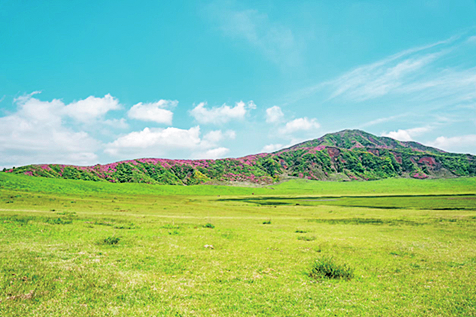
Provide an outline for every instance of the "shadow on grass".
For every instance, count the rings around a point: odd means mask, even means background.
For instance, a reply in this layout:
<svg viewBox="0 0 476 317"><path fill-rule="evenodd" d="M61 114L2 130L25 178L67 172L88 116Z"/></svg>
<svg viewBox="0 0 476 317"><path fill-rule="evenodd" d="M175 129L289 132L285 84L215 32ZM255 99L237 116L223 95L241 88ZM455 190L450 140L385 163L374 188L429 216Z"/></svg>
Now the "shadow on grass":
<svg viewBox="0 0 476 317"><path fill-rule="evenodd" d="M402 225L409 226L415 226L432 225L441 223L476 224L476 217L466 217L464 218L430 218L418 221L414 220L393 218L354 218L332 219L307 219L308 222L314 222L318 223L333 224L368 225L379 225L402 226Z"/></svg>
<svg viewBox="0 0 476 317"><path fill-rule="evenodd" d="M446 194L444 195L397 195L375 196L322 196L314 197L310 196L302 197L285 197L281 196L271 197L255 197L233 198L226 198L218 199L218 201L241 202L263 206L281 206L285 205L290 206L311 206L324 205L358 208L387 209L406 209L429 210L476 210L476 206L473 200L476 200L476 195L472 194L460 194L450 195Z"/></svg>

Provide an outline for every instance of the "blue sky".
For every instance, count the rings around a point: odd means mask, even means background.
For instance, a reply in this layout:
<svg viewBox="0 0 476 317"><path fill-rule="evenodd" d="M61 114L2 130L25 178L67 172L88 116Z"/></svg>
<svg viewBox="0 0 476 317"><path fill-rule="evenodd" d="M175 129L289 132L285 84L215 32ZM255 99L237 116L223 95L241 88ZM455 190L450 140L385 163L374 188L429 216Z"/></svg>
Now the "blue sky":
<svg viewBox="0 0 476 317"><path fill-rule="evenodd" d="M414 0L400 1L144 1L139 3L131 1L24 1L2 0L0 6L0 168L36 163L58 163L86 165L143 157L184 158L237 157L264 151L273 151L300 141L319 137L326 133L355 128L401 140L413 140L449 151L476 154L476 1Z"/></svg>

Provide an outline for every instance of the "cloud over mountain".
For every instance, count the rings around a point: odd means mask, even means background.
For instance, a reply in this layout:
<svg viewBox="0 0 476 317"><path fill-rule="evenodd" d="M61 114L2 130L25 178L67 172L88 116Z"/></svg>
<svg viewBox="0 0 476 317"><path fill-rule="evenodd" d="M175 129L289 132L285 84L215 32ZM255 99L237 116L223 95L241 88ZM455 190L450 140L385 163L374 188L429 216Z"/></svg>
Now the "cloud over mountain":
<svg viewBox="0 0 476 317"><path fill-rule="evenodd" d="M159 100L158 102L150 103L143 103L141 102L134 105L132 107L128 112L128 117L134 119L145 121L151 121L164 124L171 125L173 117L173 112L168 109L173 109L178 103L178 101L164 100Z"/></svg>
<svg viewBox="0 0 476 317"><path fill-rule="evenodd" d="M223 132L220 130L210 131L202 137L199 125L188 129L182 129L171 127L165 128L145 128L141 131L135 131L120 137L106 145L105 152L116 157L137 155L143 157L157 157L167 155L178 150L186 150L193 157L215 158L220 157L228 153L229 149L218 146L221 141L227 139L233 139L235 135L234 131L229 131Z"/></svg>
<svg viewBox="0 0 476 317"><path fill-rule="evenodd" d="M274 107L267 108L266 111L266 122L271 123L278 123L282 121L284 117L284 114L279 106L272 106Z"/></svg>
<svg viewBox="0 0 476 317"><path fill-rule="evenodd" d="M306 117L302 118L298 118L293 120L286 123L284 127L280 128L279 131L282 134L291 134L296 132L305 131L311 131L316 130L321 127L320 126L320 125L315 118L307 119L309 118Z"/></svg>
<svg viewBox="0 0 476 317"><path fill-rule="evenodd" d="M190 111L191 116L195 118L196 121L202 124L223 124L228 122L232 120L243 120L248 112L251 110L256 109L256 106L252 100L247 103L241 101L236 103L234 107L224 104L222 106L218 107L207 108L207 102L202 102L200 103Z"/></svg>
<svg viewBox="0 0 476 317"><path fill-rule="evenodd" d="M104 98L90 97L65 105L60 99L54 99L50 101L42 101L33 97L37 92L31 94L22 96L15 99L17 108L16 112L0 118L0 156L4 158L2 164L17 164L51 162L81 164L91 164L97 162L98 157L96 153L100 149L101 143L84 130L67 126L64 122L68 117L83 123L88 123L100 120L108 111L120 108L117 100L108 94Z"/></svg>

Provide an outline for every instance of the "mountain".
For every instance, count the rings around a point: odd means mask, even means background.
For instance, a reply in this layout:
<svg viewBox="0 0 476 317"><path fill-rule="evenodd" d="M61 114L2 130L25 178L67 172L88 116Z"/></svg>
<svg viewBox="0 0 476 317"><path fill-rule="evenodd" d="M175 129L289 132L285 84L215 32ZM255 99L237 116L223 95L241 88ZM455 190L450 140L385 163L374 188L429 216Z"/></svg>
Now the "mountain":
<svg viewBox="0 0 476 317"><path fill-rule="evenodd" d="M304 178L312 180L332 180L336 181L365 180L372 180L392 177L431 178L443 178L465 176L476 176L476 155L450 153L414 142L402 142L386 137L380 137L358 130L344 130L336 133L327 134L320 138L308 141L271 153L264 153L237 158L198 160L181 160L146 158L117 162L105 165L79 166L52 164L30 165L3 171L34 176L99 181L186 185L206 183L248 183L267 184L290 178Z"/></svg>
<svg viewBox="0 0 476 317"><path fill-rule="evenodd" d="M411 149L416 151L420 151L434 153L446 153L446 152L438 149L426 146L416 142L403 142L387 137L379 137L363 131L357 130L344 130L339 132L324 135L323 137L316 139L307 141L290 147L290 149L295 149L307 147L315 147L324 145L330 147L337 147L337 148L350 150L356 148L383 148L393 150L400 150Z"/></svg>

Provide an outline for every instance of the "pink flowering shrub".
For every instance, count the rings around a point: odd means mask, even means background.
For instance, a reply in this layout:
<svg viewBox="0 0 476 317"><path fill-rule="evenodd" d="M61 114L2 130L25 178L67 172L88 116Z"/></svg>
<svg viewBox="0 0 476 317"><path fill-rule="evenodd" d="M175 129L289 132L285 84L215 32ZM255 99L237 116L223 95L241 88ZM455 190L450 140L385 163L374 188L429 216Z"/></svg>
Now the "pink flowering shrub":
<svg viewBox="0 0 476 317"><path fill-rule="evenodd" d="M413 178L422 179L428 178L428 176L426 174L422 173L414 173L412 176Z"/></svg>
<svg viewBox="0 0 476 317"><path fill-rule="evenodd" d="M12 169L4 169L4 172L44 177L101 181L120 183L130 182L160 184L193 185L215 180L227 182L240 182L266 184L291 176L312 180L334 179L334 174L346 175L352 180L370 180L407 175L420 179L428 178L434 172L434 166L441 167L458 176L476 174L476 160L471 156L463 156L448 155L440 151L431 151L426 147L410 142L401 142L386 138L372 137L359 131L354 139L347 138L353 131L345 131L335 135L328 135L316 140L307 141L292 147L271 153L261 153L237 158L192 160L149 158L142 158L92 166L78 166L54 164L31 165Z"/></svg>

